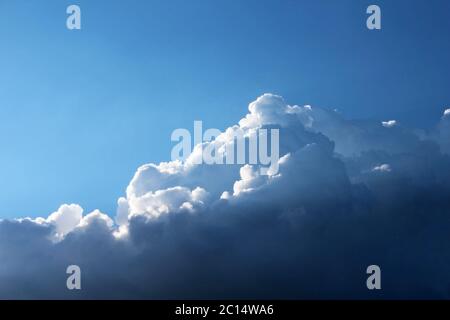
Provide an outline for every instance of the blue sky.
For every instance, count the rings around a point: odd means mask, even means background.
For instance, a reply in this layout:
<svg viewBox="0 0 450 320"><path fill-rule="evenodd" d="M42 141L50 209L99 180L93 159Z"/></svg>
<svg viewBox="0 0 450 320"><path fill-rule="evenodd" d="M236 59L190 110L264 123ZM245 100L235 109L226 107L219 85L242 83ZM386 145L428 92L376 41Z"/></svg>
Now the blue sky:
<svg viewBox="0 0 450 320"><path fill-rule="evenodd" d="M265 0L117 1L113 0L79 1L49 0L45 1L1 0L0 5L0 142L0 201L3 205L0 218L23 216L45 216L63 203L79 203L88 211L97 208L114 215L118 196L122 195L137 167L144 163L170 160L170 133L178 127L191 128L194 120L203 120L206 127L225 128L240 119L246 112L247 104L265 91L280 94L291 104L310 104L339 110L349 118L395 119L407 125L427 128L436 122L450 102L450 38L450 2L433 0L433 7L425 1L313 1ZM69 4L79 4L82 10L82 31L70 31L65 28L66 9ZM382 10L382 31L368 31L365 25L366 9L369 4L379 4Z"/></svg>

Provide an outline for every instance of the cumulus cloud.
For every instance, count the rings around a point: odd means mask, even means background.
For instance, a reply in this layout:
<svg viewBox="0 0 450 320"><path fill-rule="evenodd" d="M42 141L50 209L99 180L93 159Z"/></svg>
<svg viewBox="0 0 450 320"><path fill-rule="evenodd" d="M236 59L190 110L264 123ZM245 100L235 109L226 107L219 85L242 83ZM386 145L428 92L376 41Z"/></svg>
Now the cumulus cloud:
<svg viewBox="0 0 450 320"><path fill-rule="evenodd" d="M62 237L73 230L82 220L82 216L83 210L79 205L73 204L69 205L65 204L60 207L57 211L49 215L49 217L44 222L55 225L56 237Z"/></svg>
<svg viewBox="0 0 450 320"><path fill-rule="evenodd" d="M450 278L447 271L450 262L449 228L450 164L448 144L450 136L448 111L430 135L422 136L394 121L355 121L346 119L336 112L313 106L288 105L280 95L264 94L249 105L247 114L236 125L226 129L213 141L203 143L201 147L215 146L219 156L225 160L228 152L248 140L262 128L277 128L280 133L280 157L277 162L278 170L262 176L259 164L217 165L199 164L200 146L185 160L143 165L136 172L118 203L115 222L105 214L95 211L84 216L82 208L77 205L63 205L47 218L7 220L0 221L0 284L0 298L331 298L373 298L449 297ZM365 288L366 266L377 263L382 269L384 286L381 293L370 292ZM83 291L73 292L65 289L65 267L75 263L82 268Z"/></svg>

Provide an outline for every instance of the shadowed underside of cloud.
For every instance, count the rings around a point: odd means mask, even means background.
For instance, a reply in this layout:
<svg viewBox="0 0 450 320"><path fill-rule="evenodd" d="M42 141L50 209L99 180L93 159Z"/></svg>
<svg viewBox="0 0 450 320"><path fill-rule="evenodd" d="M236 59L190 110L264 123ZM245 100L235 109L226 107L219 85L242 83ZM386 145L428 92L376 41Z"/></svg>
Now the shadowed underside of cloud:
<svg viewBox="0 0 450 320"><path fill-rule="evenodd" d="M203 147L214 145L222 157L226 156L227 145L238 143L233 137L235 130L243 130L247 140L261 128L277 128L280 132L280 152L279 169L276 174L261 175L257 165L197 165L195 160L202 150L197 146L187 160L145 165L139 168L127 188L125 197L119 199L115 222L105 214L95 211L83 216L83 209L77 205L64 205L47 218L8 220L0 221L0 298L186 298L448 298L450 294L450 174L450 111L446 110L435 131L419 134L392 120L376 122L346 120L336 112L309 106L289 106L277 95L265 94L249 105L249 112L237 125L226 130L213 141L204 143ZM366 290L366 267L373 264L380 265L382 272L382 290L377 292ZM66 267L72 264L80 265L82 272L82 291L69 291L66 287Z"/></svg>

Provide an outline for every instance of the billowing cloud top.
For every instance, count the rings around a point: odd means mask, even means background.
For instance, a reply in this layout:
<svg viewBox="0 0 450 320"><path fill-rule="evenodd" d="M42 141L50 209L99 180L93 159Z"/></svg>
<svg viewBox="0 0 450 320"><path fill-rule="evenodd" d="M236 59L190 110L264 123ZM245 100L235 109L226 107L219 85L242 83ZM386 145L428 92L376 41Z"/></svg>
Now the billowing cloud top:
<svg viewBox="0 0 450 320"><path fill-rule="evenodd" d="M249 105L249 113L234 126L227 129L213 141L204 143L203 147L214 144L225 158L226 146L237 143L233 134L237 129L244 132L242 139L248 139L262 128L277 128L280 133L280 155L277 172L261 175L258 165L216 165L196 164L201 151L198 145L187 160L143 165L138 169L119 202L115 221L98 210L83 216L83 209L76 204L62 206L47 218L7 220L0 221L0 298L266 298L445 297L449 297L450 233L450 118L447 110L434 131L420 135L395 121L349 121L336 112L312 106L290 106L280 96L265 94ZM372 264L381 265L384 287L380 296L365 288L366 267ZM71 264L80 265L83 276L83 289L77 293L65 289L66 267Z"/></svg>

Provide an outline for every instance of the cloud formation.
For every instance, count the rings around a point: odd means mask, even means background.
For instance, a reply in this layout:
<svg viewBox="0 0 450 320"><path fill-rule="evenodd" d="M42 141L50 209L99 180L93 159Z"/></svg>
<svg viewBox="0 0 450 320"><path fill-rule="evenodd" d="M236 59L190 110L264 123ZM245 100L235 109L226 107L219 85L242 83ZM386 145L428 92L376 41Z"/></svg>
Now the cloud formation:
<svg viewBox="0 0 450 320"><path fill-rule="evenodd" d="M220 156L226 157L227 146L238 143L233 132L242 129L247 140L261 128L277 128L280 133L280 157L277 171L262 176L258 165L218 165L196 164L201 151L198 146L186 160L144 165L138 169L119 202L115 221L97 210L84 216L79 205L64 205L46 218L0 221L0 298L252 298L412 298L449 297L450 233L450 117L447 109L434 131L426 134L404 127L395 120L374 122L346 120L339 113L312 106L290 106L280 96L265 94L249 105L249 113L234 126L227 129L212 142L205 142L203 148L215 143ZM70 264L80 265L82 272L82 291L67 291L65 269ZM372 264L380 265L383 291L375 292L366 289L366 267Z"/></svg>

